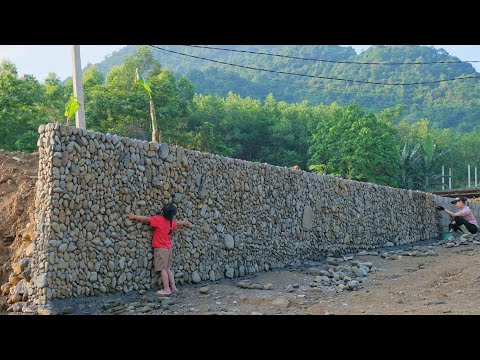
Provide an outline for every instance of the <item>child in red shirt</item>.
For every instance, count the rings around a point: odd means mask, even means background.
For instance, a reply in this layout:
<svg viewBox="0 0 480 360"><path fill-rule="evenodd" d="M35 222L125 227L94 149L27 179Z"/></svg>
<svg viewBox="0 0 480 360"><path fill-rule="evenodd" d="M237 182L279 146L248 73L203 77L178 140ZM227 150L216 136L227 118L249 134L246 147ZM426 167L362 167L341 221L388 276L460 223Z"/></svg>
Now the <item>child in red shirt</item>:
<svg viewBox="0 0 480 360"><path fill-rule="evenodd" d="M152 247L154 251L154 266L156 271L160 271L163 285L163 289L157 292L158 295L169 295L173 292L178 291L175 285L173 274L171 270L172 262L172 252L171 235L177 228L181 228L184 226L191 227L192 225L188 220L180 221L174 220L177 210L173 204L169 204L163 207L159 216L141 216L130 213L126 216L131 220L136 220L150 225L154 230L152 240Z"/></svg>

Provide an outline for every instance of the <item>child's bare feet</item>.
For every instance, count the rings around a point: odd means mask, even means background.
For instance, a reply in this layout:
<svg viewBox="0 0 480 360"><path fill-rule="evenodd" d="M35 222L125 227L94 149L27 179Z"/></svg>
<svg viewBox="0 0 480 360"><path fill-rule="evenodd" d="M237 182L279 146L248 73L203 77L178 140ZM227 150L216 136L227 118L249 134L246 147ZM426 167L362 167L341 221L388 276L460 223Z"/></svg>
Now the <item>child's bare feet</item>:
<svg viewBox="0 0 480 360"><path fill-rule="evenodd" d="M179 291L176 287L173 288L172 286L171 291L173 293Z"/></svg>

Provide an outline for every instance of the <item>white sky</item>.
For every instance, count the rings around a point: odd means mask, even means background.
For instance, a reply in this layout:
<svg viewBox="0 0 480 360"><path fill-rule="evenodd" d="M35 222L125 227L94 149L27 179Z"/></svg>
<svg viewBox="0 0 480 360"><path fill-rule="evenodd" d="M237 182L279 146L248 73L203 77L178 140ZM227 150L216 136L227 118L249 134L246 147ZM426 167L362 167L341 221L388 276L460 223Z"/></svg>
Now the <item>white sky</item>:
<svg viewBox="0 0 480 360"><path fill-rule="evenodd" d="M72 70L71 57L71 45L0 45L0 60L7 58L11 60L17 67L19 74L31 74L41 81L47 76L49 72L55 72L62 80L71 75ZM89 63L97 63L101 61L112 52L121 48L126 45L81 45L81 57L82 67L84 67ZM443 48L451 54L456 56L463 60L480 60L480 45L434 45L438 48ZM371 45L351 45L359 52L369 47ZM480 73L480 63L473 64Z"/></svg>

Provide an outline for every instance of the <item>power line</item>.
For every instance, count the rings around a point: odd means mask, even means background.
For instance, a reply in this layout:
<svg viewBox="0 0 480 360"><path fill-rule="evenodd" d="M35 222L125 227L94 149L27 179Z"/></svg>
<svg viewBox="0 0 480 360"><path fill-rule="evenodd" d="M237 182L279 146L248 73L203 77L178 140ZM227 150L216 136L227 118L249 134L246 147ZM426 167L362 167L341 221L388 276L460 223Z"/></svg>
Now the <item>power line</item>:
<svg viewBox="0 0 480 360"><path fill-rule="evenodd" d="M266 77L263 79L287 84L290 86L304 90L307 85L309 90L322 90L326 92L325 96L331 93L335 93L344 95L349 94L359 94L365 96L386 96L390 97L399 96L407 96L407 94L400 94L397 92L388 91L384 88L380 90L368 91L363 88L348 88L328 87L324 84L320 85L302 84L282 79L276 79L272 77L267 77L268 75L260 72L259 76ZM156 48L153 48L165 55L197 64L209 63L204 60L191 59L172 54ZM234 75L240 76L238 72L224 68L222 64L219 67L211 65L203 65L207 68L224 71ZM254 84L256 83L251 79L241 77L241 78ZM447 97L448 93L443 94L435 94L437 98L442 95ZM320 79L310 79L315 81ZM278 74L284 76L286 74ZM432 89L432 91L436 91L436 89Z"/></svg>
<svg viewBox="0 0 480 360"><path fill-rule="evenodd" d="M237 67L265 72L297 76L320 79L329 80L350 82L376 85L395 86L401 86L422 85L438 83L459 80L480 78L480 76L461 77L439 80L435 80L422 82L402 83L386 83L380 82L359 80L318 76L306 74L272 70L231 63L221 61L188 54L183 53L163 48L153 45L147 45L151 47L172 53L188 57L199 59L230 66Z"/></svg>
<svg viewBox="0 0 480 360"><path fill-rule="evenodd" d="M310 84L309 89L314 90L320 89L325 91L344 94L356 94L360 93L363 95L377 95L398 96L398 94L390 92L385 92L385 88L380 91L366 91L363 89L351 89L327 88L324 86L320 86L316 85L312 86ZM269 77L265 80L270 80L287 84L290 86L301 87L306 85L289 82L291 81L281 79L277 79ZM185 58L166 52L163 50L155 48L157 50L166 55L194 63L199 64L196 60ZM215 69L223 71L239 76L237 72L220 67L210 65L206 65L207 68ZM254 82L250 79L241 78L254 84ZM268 76L262 73L261 76ZM251 68L246 70L252 70ZM284 73L279 75L285 75ZM317 78L312 80L318 80Z"/></svg>
<svg viewBox="0 0 480 360"><path fill-rule="evenodd" d="M233 52L244 53L277 57L299 60L303 60L310 61L332 63L347 64L370 65L383 65L387 66L392 65L416 65L439 64L448 64L471 63L480 63L480 60L476 60L464 61L461 60L457 61L439 61L417 62L365 62L342 60L332 60L313 58L309 58L294 56L278 54L262 52L257 52L245 50L232 49L209 46L193 45L184 45L184 46L207 49L219 50Z"/></svg>

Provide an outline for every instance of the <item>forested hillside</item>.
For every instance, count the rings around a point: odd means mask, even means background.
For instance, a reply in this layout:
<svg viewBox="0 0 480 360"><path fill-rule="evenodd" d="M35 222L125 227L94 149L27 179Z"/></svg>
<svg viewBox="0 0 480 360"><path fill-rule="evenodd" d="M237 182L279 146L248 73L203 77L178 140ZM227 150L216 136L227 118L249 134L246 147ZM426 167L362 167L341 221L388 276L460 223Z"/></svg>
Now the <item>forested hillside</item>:
<svg viewBox="0 0 480 360"><path fill-rule="evenodd" d="M404 116L410 123L424 117L428 118L434 127L443 128L455 128L466 131L480 125L480 79L465 80L427 85L403 86L371 85L339 81L312 79L288 75L274 74L239 68L218 64L152 49L153 55L161 64L177 74L183 75L194 84L197 93L225 96L230 91L242 96L263 99L271 92L276 99L291 102L307 100L312 104L328 104L335 102L342 105L355 102L368 111L378 112L385 108L401 104L405 106ZM183 53L226 62L279 71L302 73L310 75L389 83L422 82L466 76L479 75L470 63L438 64L398 65L391 66L335 63L301 60L173 45L158 45L160 47ZM306 46L263 45L237 46L226 45L218 47L232 49L338 61L369 62L418 62L459 61L444 50L423 46L373 46L358 55L352 47L330 45ZM125 56L135 51L139 46L128 46L111 55L97 67L104 75L115 65L121 64Z"/></svg>
<svg viewBox="0 0 480 360"><path fill-rule="evenodd" d="M366 93L357 91L358 101L348 102L349 92L320 91L305 83L301 88L307 99L302 99L300 90L295 94L289 83L304 81L292 77L275 85L271 93L250 94L251 84L261 84L263 80L253 73L248 80L247 72L234 75L239 81L230 83L206 69L197 70L197 74L204 79L190 80L185 76L180 75L186 62L162 63L156 57L158 53L147 47L129 47L122 51L131 53L122 58L117 54L108 59L111 66L116 58L122 63L111 67L105 76L96 66L89 66L83 73L87 129L151 141L152 130L148 92L134 81L137 68L150 87L162 140L170 144L231 157L289 167L297 165L302 169L353 179L413 189L439 188L442 165L453 170L454 187L465 186L467 165L480 166L480 130L473 127L478 120L478 80L459 81L424 87L425 95L412 98L413 104L404 106L408 91L421 91L398 88L384 91L405 91L405 96L388 97L379 91L369 104ZM65 123L65 105L72 95L72 80L62 81L52 72L42 84L32 76L19 76L14 63L3 61L0 65L0 149L35 152L39 125L53 121ZM380 68L388 77L387 81L413 81L436 78L432 71L441 65L430 65L430 73L414 75L415 64L408 74ZM327 64L325 68L344 68L342 76L385 81L372 69L353 73L347 64ZM389 50L393 56L384 58L374 53L361 53L365 60L407 61L397 51L406 51L404 47L373 48L382 54ZM438 129L439 120L461 113L468 126ZM452 69L446 77L476 74L469 64L444 65ZM199 84L218 83L227 93L223 95L203 93ZM313 53L299 55L321 57L333 56L331 47L315 47ZM336 58L359 58L348 48L334 47ZM428 48L415 48L433 57L427 59L452 59L448 55ZM284 101L280 90L290 89L299 101ZM308 96L326 96L322 101L307 100ZM439 102L438 106L429 106L426 101ZM291 71L302 72L309 70L305 67ZM427 72L418 64L418 72ZM342 85L327 83L336 89ZM271 47L268 51L277 51L278 47ZM271 62L280 69L282 65Z"/></svg>

